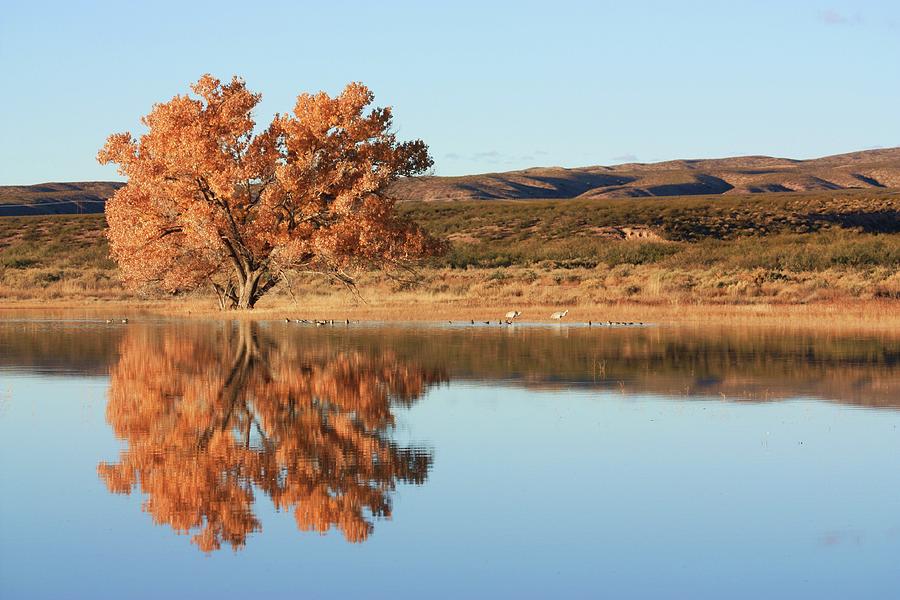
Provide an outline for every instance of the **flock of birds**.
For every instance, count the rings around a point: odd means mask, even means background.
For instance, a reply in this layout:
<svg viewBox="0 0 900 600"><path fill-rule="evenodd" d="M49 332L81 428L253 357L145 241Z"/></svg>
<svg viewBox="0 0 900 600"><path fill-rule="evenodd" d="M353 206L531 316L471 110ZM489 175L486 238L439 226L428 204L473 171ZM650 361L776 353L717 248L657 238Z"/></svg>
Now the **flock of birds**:
<svg viewBox="0 0 900 600"><path fill-rule="evenodd" d="M293 319L285 317L283 322L320 326L340 324L350 325L352 323L359 323L359 321L347 319L340 320L328 319L324 320L314 319ZM512 325L518 317L522 315L522 311L514 310L506 313L503 319L495 321L488 320L484 321L469 320L469 324L473 325L480 324L489 325L495 323L499 325ZM587 326L592 326L596 325L601 326L626 326L643 325L643 322L605 321L594 322L592 321L587 321ZM569 310L565 310L555 312L550 315L550 319L560 321L568 315ZM455 322L451 320L447 324L454 324Z"/></svg>
<svg viewBox="0 0 900 600"><path fill-rule="evenodd" d="M342 320L326 319L328 320L311 319L292 319L285 317L283 322L322 326L340 324ZM588 321L586 325L591 326L595 324L599 325L616 326L643 325L643 322L624 322L616 321L596 322ZM503 320L498 320L497 323L511 325L518 317L522 315L522 311L514 310L506 313ZM560 321L568 315L569 311L567 310L554 312L550 315L550 319ZM118 320L110 319L104 320L108 324L116 322L127 324L129 319L123 318ZM357 320L344 319L343 323L347 325L360 322ZM488 325L493 322L489 320L482 323ZM476 324L476 320L470 320L470 324ZM453 325L453 320L447 322Z"/></svg>
<svg viewBox="0 0 900 600"><path fill-rule="evenodd" d="M294 323L320 326L340 324L343 322L346 326L352 323L358 323L358 320L351 321L350 319L338 320L330 319L326 320L308 319L293 319ZM288 323L292 322L292 319L285 317L284 322Z"/></svg>
<svg viewBox="0 0 900 600"><path fill-rule="evenodd" d="M643 325L643 322L634 322L612 321L599 322L587 321L588 326L598 325L615 326L626 326ZM497 323L501 325L504 324L510 325L514 323L515 319L522 315L522 311L514 310L506 313L503 320L498 320ZM569 310L555 312L550 315L550 319L560 321L568 315ZM487 326L493 322L489 320L481 322ZM470 320L470 324L476 324L476 320ZM448 321L449 324L453 324L453 321Z"/></svg>

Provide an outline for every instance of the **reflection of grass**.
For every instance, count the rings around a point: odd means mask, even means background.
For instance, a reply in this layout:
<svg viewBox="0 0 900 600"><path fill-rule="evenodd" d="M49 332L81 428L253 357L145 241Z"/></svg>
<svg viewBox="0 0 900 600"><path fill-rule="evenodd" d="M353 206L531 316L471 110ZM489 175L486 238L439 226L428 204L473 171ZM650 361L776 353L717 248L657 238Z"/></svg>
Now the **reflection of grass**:
<svg viewBox="0 0 900 600"><path fill-rule="evenodd" d="M738 397L755 400L782 398L805 393L870 405L900 406L900 338L893 336L863 336L835 335L831 332L782 333L764 330L739 328L705 329L676 328L656 329L572 329L559 336L554 329L521 328L510 330L482 327L473 329L408 331L403 328L313 331L318 344L351 343L374 351L387 346L400 357L408 357L429 368L444 368L452 379L520 379L537 386L572 381L589 382L611 389L624 382L624 391Z"/></svg>
<svg viewBox="0 0 900 600"><path fill-rule="evenodd" d="M422 285L411 290L375 273L361 276L361 292L371 304L388 313L396 306L454 307L458 311L470 306L574 306L586 313L591 307L621 303L677 307L701 304L776 305L900 299L900 195L867 191L827 194L791 194L575 201L406 203L400 208L428 229L453 241L450 253L422 270ZM115 266L108 257L102 215L0 218L0 296L21 299L70 298L133 299L135 295L122 289ZM345 306L348 301L341 287L306 286L307 279L299 279L293 288L305 305ZM289 299L286 289L262 304L285 304Z"/></svg>
<svg viewBox="0 0 900 600"><path fill-rule="evenodd" d="M824 330L790 331L765 328L727 327L576 328L464 325L442 328L344 326L315 327L277 322L264 325L262 331L274 341L296 347L292 352L308 353L312 349L321 356L349 350L367 356L388 355L417 369L448 374L450 380L500 380L541 387L577 382L625 393L653 393L735 398L758 401L800 396L816 396L859 405L900 407L900 330L866 334L836 332L829 324L841 324L834 318L823 318L820 306L819 323L826 322ZM0 365L44 369L65 364L70 369L91 373L105 373L118 357L122 337L164 331L136 316L128 326L55 327L51 336L45 327L0 326ZM211 336L221 343L222 326L198 320L173 324L183 337ZM803 307L791 306L783 314L798 315Z"/></svg>

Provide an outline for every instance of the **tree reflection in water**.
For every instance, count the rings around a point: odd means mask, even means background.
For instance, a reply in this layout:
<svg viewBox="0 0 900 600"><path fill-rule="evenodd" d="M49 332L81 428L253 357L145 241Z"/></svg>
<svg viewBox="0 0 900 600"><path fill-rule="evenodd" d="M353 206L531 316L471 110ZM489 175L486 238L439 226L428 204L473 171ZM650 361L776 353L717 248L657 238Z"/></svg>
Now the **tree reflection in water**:
<svg viewBox="0 0 900 600"><path fill-rule="evenodd" d="M254 494L265 493L279 510L291 510L300 530L324 533L334 526L351 542L362 542L373 532L373 519L391 516L391 494L398 482L424 483L432 462L431 451L417 447L402 447L392 440L395 406L409 406L431 386L447 379L442 370L424 370L385 351L372 353L317 348L268 337L254 324L242 323L228 331L194 336L172 331L135 330L123 340L119 362L112 368L107 417L114 433L127 444L116 464L101 463L97 470L111 492L128 494L136 488L148 497L143 505L157 524L167 524L180 533L193 533L192 541L203 551L213 551L226 542L236 549L245 545L248 535L262 528L253 510Z"/></svg>

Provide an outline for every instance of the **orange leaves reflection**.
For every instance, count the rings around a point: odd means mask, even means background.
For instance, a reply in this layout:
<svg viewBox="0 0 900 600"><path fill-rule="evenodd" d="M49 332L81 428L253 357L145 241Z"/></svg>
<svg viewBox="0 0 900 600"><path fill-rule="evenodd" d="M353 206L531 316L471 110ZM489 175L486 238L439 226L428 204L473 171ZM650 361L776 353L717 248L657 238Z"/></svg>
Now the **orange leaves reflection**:
<svg viewBox="0 0 900 600"><path fill-rule="evenodd" d="M431 386L447 379L442 372L423 370L386 352L343 351L328 347L306 347L290 340L274 341L252 324L240 324L234 329L210 335L179 335L174 331L134 330L123 342L120 360L112 370L107 418L114 431L127 445L116 464L101 463L97 470L111 492L128 493L137 488L147 496L144 506L156 523L169 525L178 532L193 533L192 541L205 552L220 548L223 543L242 548L249 534L262 528L253 511L255 496L263 493L281 510L292 510L299 529L324 533L334 526L351 542L365 541L373 529L373 518L391 516L391 493L398 482L424 483L432 461L430 452L421 448L400 446L392 440L395 406L411 404Z"/></svg>

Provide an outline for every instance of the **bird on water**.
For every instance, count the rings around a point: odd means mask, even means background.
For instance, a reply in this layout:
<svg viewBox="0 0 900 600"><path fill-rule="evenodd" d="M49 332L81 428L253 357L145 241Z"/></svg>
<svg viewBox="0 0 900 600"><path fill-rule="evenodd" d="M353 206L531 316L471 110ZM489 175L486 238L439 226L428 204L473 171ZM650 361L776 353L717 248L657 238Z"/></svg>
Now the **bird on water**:
<svg viewBox="0 0 900 600"><path fill-rule="evenodd" d="M550 318L556 320L560 320L566 316L569 311L565 310L566 311L561 311L555 312L551 314Z"/></svg>
<svg viewBox="0 0 900 600"><path fill-rule="evenodd" d="M522 314L520 311L515 310L511 311L510 311L505 314L505 319L510 320L514 319L518 317Z"/></svg>

